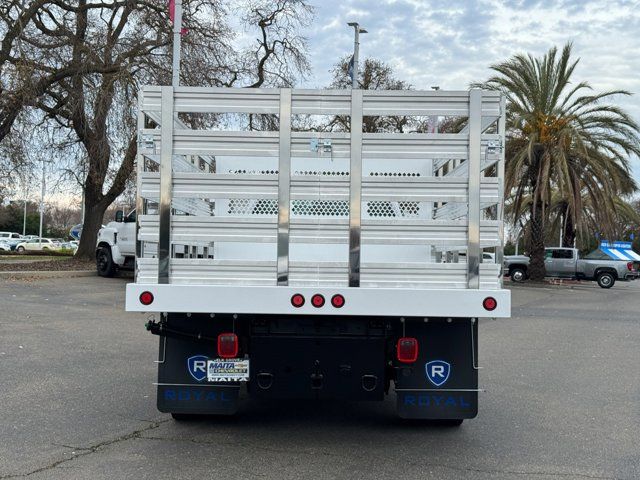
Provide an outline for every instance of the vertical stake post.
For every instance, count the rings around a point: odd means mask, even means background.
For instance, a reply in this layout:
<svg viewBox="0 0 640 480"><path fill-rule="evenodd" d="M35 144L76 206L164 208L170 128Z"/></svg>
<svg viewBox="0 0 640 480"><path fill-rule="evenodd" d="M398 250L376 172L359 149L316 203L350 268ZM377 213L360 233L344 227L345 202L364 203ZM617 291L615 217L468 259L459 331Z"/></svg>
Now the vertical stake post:
<svg viewBox="0 0 640 480"><path fill-rule="evenodd" d="M289 268L289 240L290 218L290 187L291 165L291 107L292 91L288 88L281 88L280 93L279 120L279 157L278 180L278 222L277 245L277 285L288 286Z"/></svg>
<svg viewBox="0 0 640 480"><path fill-rule="evenodd" d="M480 201L481 165L481 136L482 104L482 90L472 89L469 93L469 116L468 120L469 128L468 177L468 220L467 273L468 289L480 289L480 278L479 274L480 262L480 216L481 208Z"/></svg>
<svg viewBox="0 0 640 480"><path fill-rule="evenodd" d="M351 89L351 96L350 165L350 188L349 193L350 197L349 210L349 287L360 287L361 254L361 199L362 177L362 149L363 107L363 91L358 89Z"/></svg>
<svg viewBox="0 0 640 480"><path fill-rule="evenodd" d="M161 91L161 136L160 159L160 190L159 213L158 271L158 283L163 284L170 283L171 232L171 213L172 179L173 134L174 114L174 89L170 86L162 86Z"/></svg>

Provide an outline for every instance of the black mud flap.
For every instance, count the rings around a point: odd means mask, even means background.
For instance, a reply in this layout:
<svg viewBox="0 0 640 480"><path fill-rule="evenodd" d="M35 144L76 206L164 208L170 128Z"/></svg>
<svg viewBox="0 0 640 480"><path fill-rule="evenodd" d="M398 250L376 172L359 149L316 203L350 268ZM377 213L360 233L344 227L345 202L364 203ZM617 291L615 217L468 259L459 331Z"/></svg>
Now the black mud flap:
<svg viewBox="0 0 640 480"><path fill-rule="evenodd" d="M470 319L430 319L427 323L422 321L406 322L404 336L417 338L419 342L419 352L417 361L409 365L396 367L395 387L397 398L397 411L400 418L421 419L464 419L477 417L478 408L477 338L477 322Z"/></svg>
<svg viewBox="0 0 640 480"><path fill-rule="evenodd" d="M240 383L229 383L221 384L208 382L206 376L206 360L216 358L216 345L206 343L160 336L160 345L157 396L157 407L160 412L168 413L231 415L235 414L238 408Z"/></svg>
<svg viewBox="0 0 640 480"><path fill-rule="evenodd" d="M158 385L158 397L157 406L159 411L167 413L211 414L222 415L232 415L237 412L238 406L239 387L233 387L210 385L179 386L173 385Z"/></svg>

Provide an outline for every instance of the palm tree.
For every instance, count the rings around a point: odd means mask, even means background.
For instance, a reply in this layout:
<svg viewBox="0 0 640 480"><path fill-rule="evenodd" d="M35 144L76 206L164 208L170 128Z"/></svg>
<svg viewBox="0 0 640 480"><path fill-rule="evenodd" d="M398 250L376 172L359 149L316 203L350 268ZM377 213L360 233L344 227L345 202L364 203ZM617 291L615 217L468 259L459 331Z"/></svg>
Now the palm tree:
<svg viewBox="0 0 640 480"><path fill-rule="evenodd" d="M633 208L627 201L630 195L638 189L635 181L619 168L610 170L611 177L603 179L605 183L601 186L594 182L598 180L596 175L592 175L589 170L585 169L586 174L584 179L578 177L583 186L581 196L576 204L582 207L573 214L570 202L559 191L555 191L552 198L549 214L553 224L551 228L553 232L558 232L562 227L562 245L572 247L578 235L584 240L590 239L596 231L608 238L613 238L620 234L620 220L634 221L640 217L640 213L633 213Z"/></svg>
<svg viewBox="0 0 640 480"><path fill-rule="evenodd" d="M589 197L593 205L598 205L606 211L615 211L614 198L629 186L629 155L640 155L640 130L637 123L621 108L608 102L616 95L631 95L626 91L617 89L594 94L587 82L572 83L571 78L579 61L571 59L572 45L567 43L559 56L557 48L552 48L541 58L519 54L504 62L490 66L495 74L484 83L476 86L501 91L507 96L507 135L505 181L505 192L513 198L515 212L520 212L523 200L529 198L527 250L530 256L530 277L539 281L545 276L544 259L545 226L547 222L553 193L558 192L560 197L566 201L566 212L574 226L580 224L583 210L583 195Z"/></svg>
<svg viewBox="0 0 640 480"><path fill-rule="evenodd" d="M594 233L599 233L603 238L614 239L622 239L628 234L637 230L640 225L640 199L633 203L620 196L613 196L606 205L593 203L593 198L585 188L581 201L582 209L578 224L574 223L572 217L568 212L568 201L561 196L557 190L552 193L550 203L547 210L549 214L545 238L545 243L555 245L561 231L562 246L572 247L575 239L578 248L587 247L593 243ZM505 216L515 224L520 227L515 230L520 232L520 236L526 238L530 231L528 220L531 203L531 196L526 194L519 205L519 210L515 212L513 199L507 199L505 211ZM609 202L614 206L614 210L609 210Z"/></svg>

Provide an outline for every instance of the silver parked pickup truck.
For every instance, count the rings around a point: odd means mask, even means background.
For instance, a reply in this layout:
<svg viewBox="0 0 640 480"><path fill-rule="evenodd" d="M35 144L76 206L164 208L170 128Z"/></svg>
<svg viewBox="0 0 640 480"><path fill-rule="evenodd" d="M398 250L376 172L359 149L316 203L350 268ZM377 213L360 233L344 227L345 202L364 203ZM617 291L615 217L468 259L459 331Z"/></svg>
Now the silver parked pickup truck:
<svg viewBox="0 0 640 480"><path fill-rule="evenodd" d="M581 259L578 249L553 247L545 249L545 265L547 277L570 278L596 281L601 288L611 288L617 280L624 281L633 280L639 277L638 262L619 260L612 260L603 253L597 250ZM505 256L504 267L504 275L510 277L513 281L520 282L524 281L528 276L529 257L519 255L515 256Z"/></svg>

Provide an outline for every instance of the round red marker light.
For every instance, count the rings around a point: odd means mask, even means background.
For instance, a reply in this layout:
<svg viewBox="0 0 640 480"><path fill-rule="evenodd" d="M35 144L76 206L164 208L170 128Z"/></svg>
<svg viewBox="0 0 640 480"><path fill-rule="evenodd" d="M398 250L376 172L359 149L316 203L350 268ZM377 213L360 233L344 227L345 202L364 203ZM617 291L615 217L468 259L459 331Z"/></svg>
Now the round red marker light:
<svg viewBox="0 0 640 480"><path fill-rule="evenodd" d="M495 310L497 306L497 302L495 298L491 297L486 297L483 302L483 306L487 311L491 311Z"/></svg>
<svg viewBox="0 0 640 480"><path fill-rule="evenodd" d="M154 297L152 293L148 291L143 291L140 295L139 299L142 304L146 306L150 305L154 300Z"/></svg>
<svg viewBox="0 0 640 480"><path fill-rule="evenodd" d="M305 299L303 295L299 294L294 294L291 298L291 303L295 308L299 308L303 306L305 302Z"/></svg>
<svg viewBox="0 0 640 480"><path fill-rule="evenodd" d="M336 308L340 308L345 304L345 300L343 296L339 294L337 294L333 296L331 300L331 304Z"/></svg>
<svg viewBox="0 0 640 480"><path fill-rule="evenodd" d="M325 303L325 299L322 295L318 294L314 294L311 300L312 305L317 308L323 307Z"/></svg>

